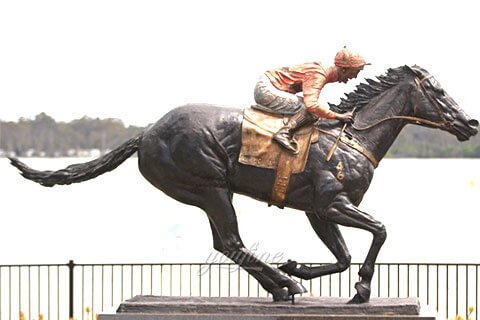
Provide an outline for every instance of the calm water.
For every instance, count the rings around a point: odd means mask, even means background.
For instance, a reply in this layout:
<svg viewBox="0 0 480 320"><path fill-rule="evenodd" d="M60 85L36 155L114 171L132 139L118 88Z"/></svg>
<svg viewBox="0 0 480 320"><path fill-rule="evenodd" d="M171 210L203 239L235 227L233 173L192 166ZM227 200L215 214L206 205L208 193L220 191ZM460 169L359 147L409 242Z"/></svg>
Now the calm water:
<svg viewBox="0 0 480 320"><path fill-rule="evenodd" d="M72 258L78 263L102 262L106 263L125 262L188 262L221 261L212 248L211 233L206 215L199 209L178 203L153 187L140 175L135 158L130 159L117 169L93 180L76 185L45 188L24 179L2 158L0 162L0 180L2 222L0 226L0 264L17 263L63 263ZM383 160L376 172L373 182L360 207L387 225L388 238L378 260L384 262L480 262L479 235L480 159L388 159ZM283 261L289 258L306 261L332 261L333 257L316 236L303 213L295 210L268 208L266 204L241 196L235 196L234 203L237 211L241 235L247 246L264 258ZM354 261L364 261L372 236L363 231L341 228ZM82 162L90 159L24 159L27 164L38 169L59 169L68 164Z"/></svg>

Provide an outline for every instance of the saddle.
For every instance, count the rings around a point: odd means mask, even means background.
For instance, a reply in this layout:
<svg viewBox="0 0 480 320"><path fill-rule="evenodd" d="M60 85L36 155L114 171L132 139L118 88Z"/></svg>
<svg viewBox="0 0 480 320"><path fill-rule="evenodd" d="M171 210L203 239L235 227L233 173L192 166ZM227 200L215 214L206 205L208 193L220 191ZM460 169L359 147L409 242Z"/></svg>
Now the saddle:
<svg viewBox="0 0 480 320"><path fill-rule="evenodd" d="M244 109L244 115L242 125L242 144L239 158L239 162L243 164L261 168L276 170L276 176L272 191L272 196L270 204L274 204L282 208L291 175L303 172L306 164L311 143L318 141L318 131L314 130L313 126L307 126L300 129L293 135L297 141L299 149L298 154L294 155L274 141L271 137L289 120L286 116L268 113L252 108Z"/></svg>

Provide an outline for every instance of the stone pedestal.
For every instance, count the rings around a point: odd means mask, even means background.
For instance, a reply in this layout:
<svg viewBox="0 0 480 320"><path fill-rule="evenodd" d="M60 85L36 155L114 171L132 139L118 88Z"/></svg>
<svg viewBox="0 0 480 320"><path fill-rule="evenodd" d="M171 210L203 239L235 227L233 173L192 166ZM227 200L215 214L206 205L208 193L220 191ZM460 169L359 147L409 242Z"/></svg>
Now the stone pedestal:
<svg viewBox="0 0 480 320"><path fill-rule="evenodd" d="M265 319L278 320L304 320L353 319L357 320L376 319L413 319L434 320L435 316L421 311L419 302L417 298L373 298L369 303L357 305L353 304L347 304L348 298L317 297L313 298L307 297L299 297L295 299L295 304L288 302L272 302L271 298L207 297L174 297L152 296L138 296L121 303L115 315L100 315L99 320L154 320L158 319L179 320L218 320L222 319L261 320Z"/></svg>

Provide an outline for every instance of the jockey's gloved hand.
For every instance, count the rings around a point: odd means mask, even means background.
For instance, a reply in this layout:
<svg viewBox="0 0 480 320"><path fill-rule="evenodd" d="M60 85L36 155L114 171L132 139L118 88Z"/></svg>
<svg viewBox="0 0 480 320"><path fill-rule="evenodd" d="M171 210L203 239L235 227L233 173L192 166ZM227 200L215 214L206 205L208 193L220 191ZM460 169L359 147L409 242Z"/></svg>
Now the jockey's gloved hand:
<svg viewBox="0 0 480 320"><path fill-rule="evenodd" d="M349 123L353 123L353 112L345 112L347 113L339 114L337 113L336 115L336 119L343 122Z"/></svg>

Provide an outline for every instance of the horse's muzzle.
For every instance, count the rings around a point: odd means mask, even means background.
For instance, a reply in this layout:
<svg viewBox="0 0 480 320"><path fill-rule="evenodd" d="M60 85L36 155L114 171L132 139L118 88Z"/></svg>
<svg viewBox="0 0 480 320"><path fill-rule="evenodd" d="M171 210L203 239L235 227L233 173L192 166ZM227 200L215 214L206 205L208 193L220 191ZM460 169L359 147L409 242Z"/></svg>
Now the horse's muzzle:
<svg viewBox="0 0 480 320"><path fill-rule="evenodd" d="M465 117L456 117L458 118L454 120L453 125L453 132L459 141L465 141L469 140L472 136L475 136L478 132L479 123L477 120Z"/></svg>

